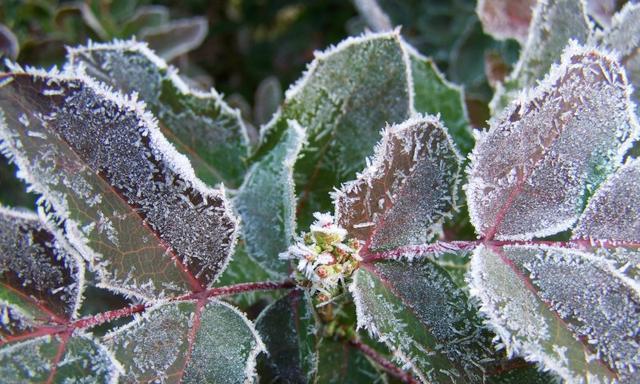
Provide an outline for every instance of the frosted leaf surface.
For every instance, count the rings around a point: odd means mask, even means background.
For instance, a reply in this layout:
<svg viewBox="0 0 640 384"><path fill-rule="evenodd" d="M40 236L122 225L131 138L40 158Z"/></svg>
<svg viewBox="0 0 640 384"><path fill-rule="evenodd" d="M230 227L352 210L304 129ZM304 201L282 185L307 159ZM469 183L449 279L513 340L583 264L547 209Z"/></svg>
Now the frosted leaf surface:
<svg viewBox="0 0 640 384"><path fill-rule="evenodd" d="M74 317L79 307L84 280L84 267L80 259L63 240L58 238L43 225L35 214L7 209L0 207L0 300L2 311L0 316L2 327L0 334L0 340L23 332L34 326L46 324L52 321L64 321Z"/></svg>
<svg viewBox="0 0 640 384"><path fill-rule="evenodd" d="M289 121L290 126L283 136L282 141L265 156L252 166L244 182L234 200L234 206L242 222L241 231L248 254L264 268L274 274L288 274L289 263L278 258L279 253L286 251L292 240L295 230L295 211L296 201L294 193L293 168L305 137L305 131L294 121Z"/></svg>
<svg viewBox="0 0 640 384"><path fill-rule="evenodd" d="M221 181L227 186L235 188L240 185L246 167L244 160L248 156L249 146L246 130L238 111L231 109L214 90L205 93L191 89L180 78L174 69L169 66L142 42L127 41L110 44L91 44L86 47L69 49L69 62L75 66L84 66L84 71L90 76L113 87L126 94L136 92L158 119L160 129L182 154L188 157L198 177L212 185Z"/></svg>
<svg viewBox="0 0 640 384"><path fill-rule="evenodd" d="M400 261L379 262L359 269L350 288L356 304L359 328L364 328L374 337L386 343L406 366L411 368L423 382L480 382L489 375L491 368L499 365L500 356L494 351L491 341L492 335L484 328L473 304L469 302L465 293L455 284L444 270L427 259L412 262Z"/></svg>
<svg viewBox="0 0 640 384"><path fill-rule="evenodd" d="M622 10L613 16L610 27L596 33L595 38L596 42L609 49L615 50L620 56L620 61L626 69L628 78L634 86L634 98L637 105L640 100L640 21L640 4L628 2Z"/></svg>
<svg viewBox="0 0 640 384"><path fill-rule="evenodd" d="M477 4L476 11L481 22L485 32L498 40L503 40L511 38L516 39L521 45L526 42L528 34L529 26L532 16L532 9L537 4L535 0L514 1L508 0L479 0Z"/></svg>
<svg viewBox="0 0 640 384"><path fill-rule="evenodd" d="M120 374L118 364L112 358L105 347L87 335L76 335L68 338L61 336L45 336L3 347L0 351L0 376L3 382L10 383L46 383L116 383Z"/></svg>
<svg viewBox="0 0 640 384"><path fill-rule="evenodd" d="M249 321L240 313L225 303L213 301L207 304L192 302L170 303L161 305L151 310L137 320L106 336L106 343L125 368L124 382L133 382L196 383L209 382L222 384L250 382L254 376L254 371L256 355L263 350L263 345Z"/></svg>
<svg viewBox="0 0 640 384"><path fill-rule="evenodd" d="M415 94L414 103L415 108L418 112L435 115L439 115L461 153L465 155L471 151L474 145L474 139L471 131L464 99L464 91L461 87L447 81L444 76L437 68L432 59L423 56L405 44L409 52Z"/></svg>
<svg viewBox="0 0 640 384"><path fill-rule="evenodd" d="M296 162L295 173L296 188L301 194L301 225L306 226L311 223L311 213L318 211L327 211L330 207L328 196L334 187L354 177L365 164L365 158L372 153L372 149L379 138L379 131L387 123L398 123L408 118L413 110L408 58L397 31L378 34L368 34L355 38L350 38L323 52L318 52L302 78L287 91L281 111L262 131L262 144L257 155L262 156L277 144L288 127L288 120L296 120L306 131L309 143L303 148L301 158Z"/></svg>
<svg viewBox="0 0 640 384"><path fill-rule="evenodd" d="M446 130L435 117L416 117L401 124L385 128L381 142L377 145L374 156L369 165L356 180L346 184L334 194L335 207L339 225L347 230L348 234L365 243L364 251L373 250L381 250L405 245L425 242L433 227L449 214L455 204L454 200L459 176L460 158Z"/></svg>
<svg viewBox="0 0 640 384"><path fill-rule="evenodd" d="M194 174L186 158L178 154L161 134L151 116L132 100L106 90L91 80L32 72L3 75L0 90L0 135L4 141L4 151L15 159L22 176L34 190L44 195L47 207L65 221L65 231L73 246L92 258L99 268L103 285L146 298L190 292L211 284L226 265L235 242L236 223L222 191L206 187Z"/></svg>
<svg viewBox="0 0 640 384"><path fill-rule="evenodd" d="M316 348L316 321L312 307L312 303L308 296L301 290L296 290L268 306L260 315L256 321L256 329L261 336L266 348L267 354L262 355L268 371L272 377L287 383L309 383L317 373L318 365L318 354ZM331 367L332 371L336 367Z"/></svg>
<svg viewBox="0 0 640 384"><path fill-rule="evenodd" d="M471 165L468 172L467 198L471 220L479 234L485 238L514 239L529 239L554 234L570 227L577 219L584 206L589 191L593 191L620 162L623 154L638 131L638 124L629 99L629 89L623 70L611 56L573 45L563 55L561 66L555 68L539 86L515 102L503 113L491 122L490 131L482 136L473 152Z"/></svg>
<svg viewBox="0 0 640 384"><path fill-rule="evenodd" d="M609 261L591 254L570 249L528 246L509 246L502 249L490 249L483 246L478 249L472 259L470 279L471 291L482 301L482 309L489 318L489 323L496 331L510 352L520 354L533 361L537 361L569 382L612 382L615 377L622 382L634 382L638 380L638 367L640 360L639 329L640 298L637 281L625 276Z"/></svg>
<svg viewBox="0 0 640 384"><path fill-rule="evenodd" d="M622 167L601 185L589 202L573 232L575 238L588 238L640 242L640 159L636 159Z"/></svg>
<svg viewBox="0 0 640 384"><path fill-rule="evenodd" d="M521 51L519 59L513 72L509 75L504 84L497 89L491 102L492 115L496 115L508 106L512 100L516 99L520 90L535 86L537 81L542 79L561 55L565 47L569 44L570 40L575 40L581 43L585 43L590 33L590 24L586 14L584 1L568 0L545 0L539 1L535 7L526 42Z"/></svg>

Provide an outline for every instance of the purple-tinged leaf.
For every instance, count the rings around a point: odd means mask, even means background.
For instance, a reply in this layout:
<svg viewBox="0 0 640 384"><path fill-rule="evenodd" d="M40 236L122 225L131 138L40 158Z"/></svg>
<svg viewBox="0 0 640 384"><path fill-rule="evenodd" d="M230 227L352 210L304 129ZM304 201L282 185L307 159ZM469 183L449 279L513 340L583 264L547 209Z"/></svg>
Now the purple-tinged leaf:
<svg viewBox="0 0 640 384"><path fill-rule="evenodd" d="M253 382L257 354L264 351L264 347L252 324L239 312L224 302L214 301L207 303L199 302L177 302L158 305L147 312L136 320L105 336L105 342L124 367L124 382L199 383L207 382L223 384Z"/></svg>
<svg viewBox="0 0 640 384"><path fill-rule="evenodd" d="M562 58L562 64L554 68L538 87L524 95L492 122L488 132L480 137L472 155L472 160L468 173L467 200L471 219L479 235L487 239L528 239L554 234L573 226L584 206L588 191L592 191L621 163L621 158L640 129L629 98L630 90L624 71L613 57L599 51L574 45L567 49Z"/></svg>
<svg viewBox="0 0 640 384"><path fill-rule="evenodd" d="M521 44L525 44L528 34L529 26L532 16L532 9L536 4L536 0L522 0L518 1L506 0L479 0L476 9L479 18L482 24L484 31L498 40L503 40L511 38L515 39Z"/></svg>
<svg viewBox="0 0 640 384"><path fill-rule="evenodd" d="M438 231L438 226L454 207L461 160L447 132L438 119L431 117L416 117L398 125L388 127L383 131L381 140L369 165L356 180L346 184L334 194L335 209L339 225L347 230L350 236L364 243L363 258L367 259L367 252L387 249L410 244L424 243L431 233Z"/></svg>
<svg viewBox="0 0 640 384"><path fill-rule="evenodd" d="M539 246L508 246L501 248L480 246L472 257L470 283L472 293L481 300L482 310L489 318L488 323L498 334L510 353L520 354L529 360L539 362L545 368L553 371L566 380L573 383L602 382L637 382L640 378L640 282L621 272L613 261L598 255L570 249Z"/></svg>
<svg viewBox="0 0 640 384"><path fill-rule="evenodd" d="M64 222L65 233L73 245L96 264L101 274L102 285L147 299L201 290L211 285L226 265L235 243L236 221L229 209L223 191L206 187L194 174L187 159L177 153L160 132L152 116L145 112L141 104L110 91L90 79L31 71L0 75L0 136L3 140L4 150L17 163L21 175L35 191L44 194L45 206Z"/></svg>
<svg viewBox="0 0 640 384"><path fill-rule="evenodd" d="M80 305L84 281L84 262L63 239L47 230L35 214L27 212L11 210L0 207L0 302L3 310L1 323L3 328L0 334L0 340L14 336L16 332L51 323L63 323L75 317Z"/></svg>
<svg viewBox="0 0 640 384"><path fill-rule="evenodd" d="M587 9L587 13L599 24L603 27L609 27L611 24L611 20L618 8L621 3L619 0L586 0Z"/></svg>
<svg viewBox="0 0 640 384"><path fill-rule="evenodd" d="M119 374L117 366L104 347L82 332L48 335L45 330L55 327L64 327L77 318L84 282L84 261L73 251L62 237L48 230L35 214L0 207L0 376L4 382L59 382L89 377L102 382L114 382Z"/></svg>
<svg viewBox="0 0 640 384"><path fill-rule="evenodd" d="M601 185L589 202L574 230L574 238L585 238L640 242L640 159L636 159L622 167Z"/></svg>

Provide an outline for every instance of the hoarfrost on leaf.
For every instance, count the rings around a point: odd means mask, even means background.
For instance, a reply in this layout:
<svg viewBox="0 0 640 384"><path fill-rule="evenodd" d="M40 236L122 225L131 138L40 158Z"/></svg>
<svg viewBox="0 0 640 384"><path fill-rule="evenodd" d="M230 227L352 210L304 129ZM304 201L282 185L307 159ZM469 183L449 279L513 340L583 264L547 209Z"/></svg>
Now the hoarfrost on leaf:
<svg viewBox="0 0 640 384"><path fill-rule="evenodd" d="M92 255L101 275L102 283L110 288L147 298L199 290L211 284L226 265L235 243L236 233L236 220L230 211L223 191L209 188L196 178L186 158L178 154L161 133L152 117L140 103L109 90L89 78L29 71L1 75L14 80L0 88L0 136L3 140L3 151L14 159L22 175L34 191L44 194L46 209L65 223L65 230L73 245L85 255ZM33 138L17 119L25 113L31 121L29 130L38 132L48 139ZM103 230L94 230L85 235L80 230L92 223L98 223L106 217L110 222ZM64 94L45 96L40 90L53 86L64 90ZM88 198L95 195L100 195L101 199ZM119 247L112 246L116 239Z"/></svg>
<svg viewBox="0 0 640 384"><path fill-rule="evenodd" d="M629 98L630 89L623 70L614 58L605 53L571 44L563 55L561 65L554 68L539 86L525 94L491 122L489 132L481 136L473 153L468 175L467 198L471 220L479 234L488 239L530 239L537 236L548 236L568 228L577 220L590 190L594 191L607 175L620 164L623 156L640 129Z"/></svg>
<svg viewBox="0 0 640 384"><path fill-rule="evenodd" d="M481 300L483 312L487 314L489 321L509 350L541 364L570 382L583 383L595 381L611 382L615 379L625 382L637 381L640 361L639 336L640 291L638 281L623 274L607 259L580 251L542 246L507 246L502 249L483 247L477 249L472 259L470 278L471 291Z"/></svg>
<svg viewBox="0 0 640 384"><path fill-rule="evenodd" d="M386 128L369 164L356 180L346 184L333 195L338 224L347 230L348 234L364 244L362 257L366 260L368 251L383 250L404 245L424 243L430 234L455 206L455 202L461 159L446 130L438 119L429 116L412 118L403 123Z"/></svg>
<svg viewBox="0 0 640 384"><path fill-rule="evenodd" d="M240 185L246 166L244 162L249 153L249 144L246 129L238 111L231 109L213 89L208 92L198 91L190 88L178 75L177 71L166 64L163 59L157 56L143 42L129 41L117 41L109 44L90 43L87 47L70 48L68 58L70 63L97 80L109 85L126 94L135 92L158 119L160 129L182 154L187 156L193 165L196 175L211 185L222 182L229 187L235 188Z"/></svg>

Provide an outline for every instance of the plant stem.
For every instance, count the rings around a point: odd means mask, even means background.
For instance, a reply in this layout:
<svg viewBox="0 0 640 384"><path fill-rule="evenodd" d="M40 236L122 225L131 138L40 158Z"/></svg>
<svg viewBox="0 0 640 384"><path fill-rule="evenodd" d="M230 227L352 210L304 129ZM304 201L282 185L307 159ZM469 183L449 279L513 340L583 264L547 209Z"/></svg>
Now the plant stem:
<svg viewBox="0 0 640 384"><path fill-rule="evenodd" d="M79 329L86 329L121 318L131 316L137 313L141 313L155 304L153 303L140 304L101 313L53 326L45 326L37 328L34 331L14 336L8 336L0 341L0 346L10 343L21 341L37 337L72 332ZM279 282L270 281L243 283L220 287L216 287L203 291L167 299L166 302L175 302L197 300L204 302L210 298L249 292L268 290L287 289L291 289L296 287L295 281L291 280L286 280Z"/></svg>
<svg viewBox="0 0 640 384"><path fill-rule="evenodd" d="M353 347L361 351L370 358L391 375L406 383L412 384L416 384L418 383L409 372L403 371L371 347L363 343L354 337L347 342Z"/></svg>

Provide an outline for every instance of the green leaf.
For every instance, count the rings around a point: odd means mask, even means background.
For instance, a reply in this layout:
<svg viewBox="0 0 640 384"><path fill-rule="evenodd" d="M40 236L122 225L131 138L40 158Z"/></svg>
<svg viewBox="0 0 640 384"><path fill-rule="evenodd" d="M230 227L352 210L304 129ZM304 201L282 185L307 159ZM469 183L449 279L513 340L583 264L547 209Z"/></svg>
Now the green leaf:
<svg viewBox="0 0 640 384"><path fill-rule="evenodd" d="M557 62L566 46L573 40L585 44L590 34L590 23L586 14L584 1L566 0L549 0L537 2L529 29L528 37L514 70L502 85L497 88L490 105L494 116L507 107L512 100L516 99L520 90L535 86L537 81L542 80L544 76L551 68L552 64Z"/></svg>
<svg viewBox="0 0 640 384"><path fill-rule="evenodd" d="M316 211L327 211L331 206L328 193L335 187L353 177L365 164L365 158L372 153L372 148L379 138L379 131L388 123L396 123L406 120L413 112L411 82L408 77L409 69L408 57L398 32L379 34L369 34L355 38L350 38L324 52L318 53L303 77L288 90L280 113L262 130L262 144L257 154L258 158L267 154L278 142L288 127L288 120L295 120L307 130L308 144L303 149L301 158L296 162L295 173L296 188L300 196L300 226L310 225L312 213Z"/></svg>
<svg viewBox="0 0 640 384"><path fill-rule="evenodd" d="M345 383L367 383L378 384L387 382L384 371L374 363L366 356L362 352L343 341L334 340L329 338L324 338L319 341L318 350L318 371L314 382L320 384Z"/></svg>
<svg viewBox="0 0 640 384"><path fill-rule="evenodd" d="M467 200L471 221L479 234L485 238L526 240L536 237L549 236L570 228L578 218L588 198L604 179L620 165L624 154L640 131L629 97L630 89L624 75L624 70L614 57L600 51L575 45L568 46L562 57L561 65L555 67L540 85L513 103L499 116L492 121L489 131L480 138L473 152L471 165L468 171Z"/></svg>
<svg viewBox="0 0 640 384"><path fill-rule="evenodd" d="M482 301L482 310L489 318L488 323L495 329L510 353L518 353L556 373L569 382L631 382L637 380L640 361L638 350L638 324L640 320L640 281L624 274L613 261L608 259L601 253L596 255L582 251L542 246L506 246L502 248L482 246L477 249L472 258L470 283L473 293Z"/></svg>
<svg viewBox="0 0 640 384"><path fill-rule="evenodd" d="M467 154L473 149L474 139L470 127L464 100L464 91L461 87L447 81L431 59L421 55L416 51L409 49L410 55L411 67L414 84L414 91L415 95L414 104L417 111L434 115L440 114L442 121L463 155Z"/></svg>
<svg viewBox="0 0 640 384"><path fill-rule="evenodd" d="M147 311L138 319L106 336L105 343L124 366L124 382L149 382L160 380L166 383L198 383L207 382L225 384L251 382L255 375L254 369L257 354L263 351L264 347L253 326L240 312L223 302L213 301L206 303L199 301L161 304Z"/></svg>
<svg viewBox="0 0 640 384"><path fill-rule="evenodd" d="M250 257L273 275L287 275L289 271L289 262L278 258L279 253L286 251L295 233L295 209L296 201L294 193L293 176L293 168L305 138L305 131L294 121L289 121L289 127L279 144L265 156L252 166L234 201L235 208L242 221L241 234Z"/></svg>
<svg viewBox="0 0 640 384"><path fill-rule="evenodd" d="M133 16L132 16L122 25L121 36L124 37L132 35L146 27L156 27L169 22L170 15L167 7L160 5L150 5L137 8Z"/></svg>
<svg viewBox="0 0 640 384"><path fill-rule="evenodd" d="M256 125L260 125L268 123L269 121L277 111L283 99L283 93L279 80L274 76L269 76L261 81L255 93L254 101L253 120Z"/></svg>
<svg viewBox="0 0 640 384"><path fill-rule="evenodd" d="M90 378L91 382L116 383L120 374L120 368L105 347L87 335L78 334L73 336L45 336L3 347L0 351L0 375L3 381L8 383L29 382L33 383L38 382L46 383L81 382Z"/></svg>
<svg viewBox="0 0 640 384"><path fill-rule="evenodd" d="M260 315L256 321L256 329L261 336L266 348L267 355L263 355L264 367L273 381L291 383L308 383L316 376L318 368L317 333L318 332L315 315L310 298L306 292L300 290L296 290L268 306Z"/></svg>
<svg viewBox="0 0 640 384"><path fill-rule="evenodd" d="M209 188L196 178L186 158L177 153L160 132L151 115L139 104L130 99L109 91L89 78L77 78L49 73L18 71L0 76L0 134L5 152L13 156L22 176L35 191L44 195L46 210L54 210L57 218L64 222L65 232L72 245L93 262L100 272L103 286L147 299L201 290L212 283L225 267L235 244L236 221L221 190Z"/></svg>
<svg viewBox="0 0 640 384"><path fill-rule="evenodd" d="M414 118L387 128L383 132L383 138L376 148L376 152L369 165L355 181L345 184L334 196L338 224L347 230L350 236L362 242L364 246L360 254L366 260L372 257L374 252L412 244L422 244L440 230L442 220L447 217L455 206L455 198L459 178L461 158L442 124L433 116Z"/></svg>
<svg viewBox="0 0 640 384"><path fill-rule="evenodd" d="M147 27L140 30L138 34L140 38L148 42L150 47L161 57L167 61L173 60L185 54L201 45L208 33L208 20L204 17L192 17L168 22L155 27Z"/></svg>
<svg viewBox="0 0 640 384"><path fill-rule="evenodd" d="M161 130L180 152L188 157L194 168L197 176L211 185L221 182L232 188L239 187L246 169L244 161L248 155L249 145L246 129L237 110L231 109L214 90L206 93L190 89L174 70L144 44L133 40L110 44L90 44L86 47L69 49L68 60L74 67L82 66L88 75L126 94L136 92L158 119Z"/></svg>

